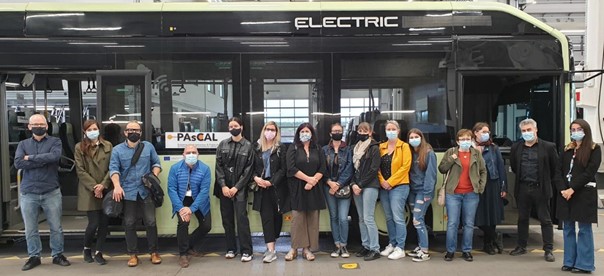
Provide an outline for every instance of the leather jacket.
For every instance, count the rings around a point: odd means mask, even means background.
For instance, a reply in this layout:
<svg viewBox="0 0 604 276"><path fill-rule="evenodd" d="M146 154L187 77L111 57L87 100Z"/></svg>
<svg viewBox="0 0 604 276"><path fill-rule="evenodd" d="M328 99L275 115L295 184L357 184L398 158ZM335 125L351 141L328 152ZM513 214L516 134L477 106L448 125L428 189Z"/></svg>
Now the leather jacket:
<svg viewBox="0 0 604 276"><path fill-rule="evenodd" d="M228 187L230 188L235 187L238 189L237 200L243 200L247 194L247 188L254 170L254 150L251 142L244 138L237 142L233 141L232 137L222 140L219 144L216 151L215 184L214 191L214 195L220 198L222 194L222 187ZM237 145L237 152L234 152Z"/></svg>

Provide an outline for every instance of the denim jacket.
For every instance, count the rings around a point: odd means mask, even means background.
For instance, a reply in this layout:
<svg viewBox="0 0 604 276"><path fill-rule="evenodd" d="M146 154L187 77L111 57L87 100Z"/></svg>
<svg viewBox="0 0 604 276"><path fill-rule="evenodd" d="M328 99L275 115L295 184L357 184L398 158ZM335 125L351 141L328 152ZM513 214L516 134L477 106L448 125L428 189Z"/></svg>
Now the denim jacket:
<svg viewBox="0 0 604 276"><path fill-rule="evenodd" d="M338 183L342 186L349 185L353 175L352 148L345 143L346 142L341 142L338 151L339 168L338 169L337 175L331 175L333 163L335 158L335 152L332 141L328 145L324 145L322 149L326 157L327 165L327 171L324 179L329 179Z"/></svg>
<svg viewBox="0 0 604 276"><path fill-rule="evenodd" d="M410 172L410 176L411 190L415 193L423 193L425 198L433 198L434 194L434 189L436 184L437 176L437 162L436 155L433 150L427 151L426 162L426 170L421 170L419 166L418 154L414 150L412 154L413 159L411 168Z"/></svg>
<svg viewBox="0 0 604 276"><path fill-rule="evenodd" d="M144 200L148 195L149 193L142 183L141 178L146 174L151 172L152 168L157 167L161 168L160 161L153 145L146 141L139 142L145 144L137 163L131 169L131 160L135 152L135 148L128 147L128 141L124 141L123 143L116 145L113 149L109 166L109 175L120 174L120 184L124 191L124 200L136 201L139 194Z"/></svg>
<svg viewBox="0 0 604 276"><path fill-rule="evenodd" d="M489 146L484 146L482 154L487 169L488 175L488 180L497 180L500 184L500 188L502 192L507 192L507 177L504 165L504 161L501 153L497 145L493 145Z"/></svg>

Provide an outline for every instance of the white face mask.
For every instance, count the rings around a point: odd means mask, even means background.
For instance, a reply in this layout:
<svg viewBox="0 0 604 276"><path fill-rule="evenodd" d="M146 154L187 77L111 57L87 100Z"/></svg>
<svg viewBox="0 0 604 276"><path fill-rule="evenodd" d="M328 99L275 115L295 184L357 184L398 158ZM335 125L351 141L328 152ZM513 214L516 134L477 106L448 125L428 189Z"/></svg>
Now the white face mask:
<svg viewBox="0 0 604 276"><path fill-rule="evenodd" d="M185 155L185 162L189 165L195 165L198 160L198 155L193 153Z"/></svg>

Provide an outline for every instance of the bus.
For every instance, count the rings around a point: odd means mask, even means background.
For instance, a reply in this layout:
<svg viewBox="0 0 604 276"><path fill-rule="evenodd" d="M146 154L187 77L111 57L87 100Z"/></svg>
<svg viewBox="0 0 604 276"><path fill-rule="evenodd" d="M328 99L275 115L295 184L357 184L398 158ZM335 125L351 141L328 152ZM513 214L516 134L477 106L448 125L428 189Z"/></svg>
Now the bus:
<svg viewBox="0 0 604 276"><path fill-rule="evenodd" d="M482 121L490 123L496 143L505 151L520 137L518 122L530 116L539 123L539 137L562 145L568 138L564 128L569 125L570 112L569 69L572 59L568 40L563 34L523 12L505 4L477 2L400 2L323 2L195 3L71 4L48 3L0 4L0 159L1 233L4 237L23 236L23 226L18 203L20 174L13 166L13 157L18 142L29 137L27 121L32 114L41 113L48 118L50 135L60 137L63 143L60 176L64 212L63 227L66 234L82 234L86 224L85 216L76 210L78 184L72 161L74 146L82 137L82 121L93 118L101 122L103 137L115 144L124 141L122 131L126 122L136 120L142 122L144 139L152 143L160 156L163 170L159 177L165 187L170 166L182 158L182 146L195 143L200 149L200 159L212 168L215 164L215 148L219 140L228 137L227 119L236 115L244 120L244 136L255 142L265 121L273 120L281 127L283 141L291 143L296 127L303 122L309 122L316 127L320 144L327 144L330 124L338 121L345 127L348 141L354 140L354 127L365 120L375 127L375 140L385 140L384 122L395 119L401 126L401 139L412 128L420 128L439 156L454 143L456 131ZM177 222L172 219L171 204L167 202L157 212L158 230L161 235L174 235ZM434 203L428 212L427 224L435 232L446 230L445 209ZM223 233L217 199L211 197L212 233ZM249 211L251 230L261 232L259 213ZM383 211L378 206L376 216L380 231L386 233ZM322 213L320 231L329 231L328 214ZM516 210L515 200L510 193L508 211ZM284 214L286 232L291 215ZM516 224L511 215L505 223ZM508 181L513 186L513 174Z"/></svg>

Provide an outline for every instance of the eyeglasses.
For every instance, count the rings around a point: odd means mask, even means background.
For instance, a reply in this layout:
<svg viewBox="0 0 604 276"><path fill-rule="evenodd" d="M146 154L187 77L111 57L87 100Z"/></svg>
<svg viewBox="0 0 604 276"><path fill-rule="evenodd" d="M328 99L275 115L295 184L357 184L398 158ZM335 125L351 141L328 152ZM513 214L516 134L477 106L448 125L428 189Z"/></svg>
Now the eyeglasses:
<svg viewBox="0 0 604 276"><path fill-rule="evenodd" d="M471 141L471 138L459 138L458 141Z"/></svg>
<svg viewBox="0 0 604 276"><path fill-rule="evenodd" d="M125 131L128 133L140 133L143 131L140 129L126 129Z"/></svg>

